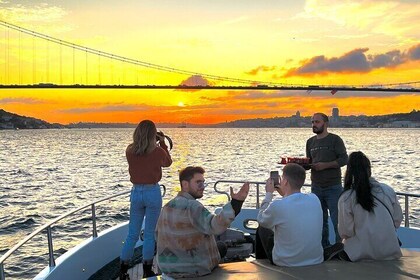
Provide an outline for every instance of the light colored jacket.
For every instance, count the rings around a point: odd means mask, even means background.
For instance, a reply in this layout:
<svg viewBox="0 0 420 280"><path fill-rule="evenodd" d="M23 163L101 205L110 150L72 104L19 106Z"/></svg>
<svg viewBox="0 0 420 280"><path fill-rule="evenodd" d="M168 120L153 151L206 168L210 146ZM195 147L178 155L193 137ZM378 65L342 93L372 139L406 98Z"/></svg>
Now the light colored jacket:
<svg viewBox="0 0 420 280"><path fill-rule="evenodd" d="M267 192L262 204L257 219L260 226L273 230L274 234L274 247L272 252L273 262L279 266L303 266L319 264L323 261L323 251L321 243L322 235L322 211L320 202L317 196L312 194L295 193L285 197L272 200L273 194Z"/></svg>
<svg viewBox="0 0 420 280"><path fill-rule="evenodd" d="M211 213L198 201L189 194L185 192L179 192L177 196L167 203L162 209L156 229L157 253L157 259L158 265L162 272L174 278L189 277L195 277L209 274L219 264L220 256L214 236L224 232L235 218L235 214L230 202L225 205L220 213L216 215Z"/></svg>
<svg viewBox="0 0 420 280"><path fill-rule="evenodd" d="M376 205L373 212L366 211L356 200L356 193L351 190L345 191L341 196L338 203L339 214L338 219L338 230L340 235L343 239L344 249L351 261L355 261L367 259L374 260L388 260L400 258L402 256L397 237L396 230L401 224L403 217L402 210L395 193L393 189L387 185L378 182L371 177L370 181L372 185L372 194L376 197L374 201ZM382 201L389 210L389 212L382 203L376 200L376 198Z"/></svg>

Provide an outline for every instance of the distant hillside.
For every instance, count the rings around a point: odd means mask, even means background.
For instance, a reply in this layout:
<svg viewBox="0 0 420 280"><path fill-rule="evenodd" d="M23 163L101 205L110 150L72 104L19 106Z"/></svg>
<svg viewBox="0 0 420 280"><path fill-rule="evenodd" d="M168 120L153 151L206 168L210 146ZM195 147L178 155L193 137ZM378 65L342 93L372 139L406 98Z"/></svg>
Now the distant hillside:
<svg viewBox="0 0 420 280"><path fill-rule="evenodd" d="M65 128L65 126L57 123L52 123L52 124L42 120L30 117L22 116L4 111L3 109L0 109L0 129L42 129L61 128Z"/></svg>
<svg viewBox="0 0 420 280"><path fill-rule="evenodd" d="M105 123L87 122L80 122L76 123L71 123L66 127L71 128L134 128L138 125L137 124L127 123Z"/></svg>
<svg viewBox="0 0 420 280"><path fill-rule="evenodd" d="M338 119L330 118L330 127L385 127L420 128L420 111L414 110L409 113L402 113L378 116L367 116L363 115L355 116L340 116ZM249 119L239 120L215 124L206 124L208 125L185 123L169 123L157 123L157 128L170 128L185 127L189 128L212 127L226 128L231 127L256 128L271 127L275 128L290 127L306 127L310 126L311 116L302 117L296 116L284 117ZM128 123L104 123L86 122L72 123L68 125L63 125L56 123L52 124L36 118L22 116L4 111L0 108L0 129L35 129L58 128L135 128L138 124Z"/></svg>
<svg viewBox="0 0 420 280"><path fill-rule="evenodd" d="M363 115L355 116L341 116L335 119L330 116L329 126L332 127L348 128L357 127L373 127L416 128L420 127L420 111L413 110L412 112L377 116L367 116ZM260 128L264 127L269 128L302 127L306 127L310 126L311 117L309 116L304 117L296 116L292 116L288 117L283 117L265 118L236 120L234 121L217 124L216 127L229 127Z"/></svg>
<svg viewBox="0 0 420 280"><path fill-rule="evenodd" d="M72 123L66 126L69 128L135 128L137 125L137 123L106 123L86 122L80 122L76 123ZM208 127L214 127L214 125L202 125L198 124L180 123L157 123L156 125L158 129L163 128L178 128L182 125L189 128Z"/></svg>

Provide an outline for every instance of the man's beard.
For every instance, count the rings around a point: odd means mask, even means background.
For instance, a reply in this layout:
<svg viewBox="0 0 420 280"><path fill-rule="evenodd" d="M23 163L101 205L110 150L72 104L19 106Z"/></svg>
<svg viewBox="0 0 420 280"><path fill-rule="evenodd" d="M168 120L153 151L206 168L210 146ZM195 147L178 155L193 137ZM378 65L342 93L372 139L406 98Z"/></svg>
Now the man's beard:
<svg viewBox="0 0 420 280"><path fill-rule="evenodd" d="M319 134L323 133L324 129L324 127L322 127L318 129L317 127L313 127L313 132L317 134Z"/></svg>

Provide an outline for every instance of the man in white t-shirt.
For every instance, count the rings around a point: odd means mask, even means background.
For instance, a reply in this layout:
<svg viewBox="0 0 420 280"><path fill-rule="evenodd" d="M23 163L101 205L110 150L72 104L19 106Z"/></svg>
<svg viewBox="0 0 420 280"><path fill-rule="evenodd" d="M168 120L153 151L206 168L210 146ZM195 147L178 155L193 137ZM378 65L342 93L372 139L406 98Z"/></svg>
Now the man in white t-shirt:
<svg viewBox="0 0 420 280"><path fill-rule="evenodd" d="M306 175L304 168L297 164L291 163L284 166L280 182L275 182L269 178L266 183L266 194L261 206L257 219L259 224L257 232L257 247L259 242L262 243L265 253L272 263L279 266L302 266L319 264L324 260L321 242L322 238L322 224L323 218L321 205L317 196L311 193L307 194L301 193L301 188L304 183ZM276 190L282 197L273 200L273 192Z"/></svg>

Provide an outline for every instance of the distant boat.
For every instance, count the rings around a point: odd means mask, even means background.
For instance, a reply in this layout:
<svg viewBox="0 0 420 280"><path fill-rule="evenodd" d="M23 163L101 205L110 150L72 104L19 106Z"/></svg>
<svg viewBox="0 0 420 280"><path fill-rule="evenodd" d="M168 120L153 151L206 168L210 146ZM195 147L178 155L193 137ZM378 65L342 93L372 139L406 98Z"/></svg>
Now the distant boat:
<svg viewBox="0 0 420 280"><path fill-rule="evenodd" d="M186 128L187 126L185 122L183 122L177 127L180 128Z"/></svg>

